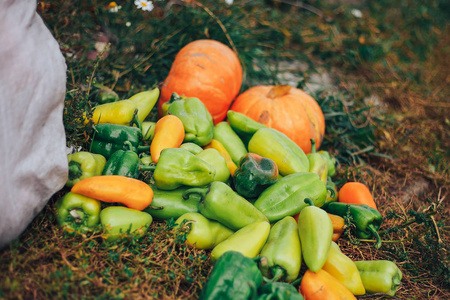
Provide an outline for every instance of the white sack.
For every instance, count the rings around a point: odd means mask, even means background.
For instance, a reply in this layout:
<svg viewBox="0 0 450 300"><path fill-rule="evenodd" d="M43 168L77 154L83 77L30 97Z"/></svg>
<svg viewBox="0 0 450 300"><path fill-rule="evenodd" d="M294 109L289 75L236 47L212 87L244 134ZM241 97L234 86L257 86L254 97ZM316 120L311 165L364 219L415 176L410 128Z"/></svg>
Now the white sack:
<svg viewBox="0 0 450 300"><path fill-rule="evenodd" d="M68 168L67 163L65 133L62 120L66 78L66 65L57 43L37 13L35 0L0 0L0 7L0 207L0 249L19 236L43 208L52 195L63 187L67 179Z"/></svg>

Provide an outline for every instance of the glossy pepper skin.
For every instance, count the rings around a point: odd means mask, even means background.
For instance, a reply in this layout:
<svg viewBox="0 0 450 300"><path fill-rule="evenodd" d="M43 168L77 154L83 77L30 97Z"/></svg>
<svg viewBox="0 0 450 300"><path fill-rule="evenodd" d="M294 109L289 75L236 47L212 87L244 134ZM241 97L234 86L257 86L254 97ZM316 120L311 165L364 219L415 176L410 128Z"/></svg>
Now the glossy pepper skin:
<svg viewBox="0 0 450 300"><path fill-rule="evenodd" d="M285 282L274 282L261 286L258 292L259 296L258 296L257 300L305 300L302 296L296 289L293 285Z"/></svg>
<svg viewBox="0 0 450 300"><path fill-rule="evenodd" d="M257 256L260 252L267 240L270 230L270 224L266 221L261 221L252 223L238 230L225 240L220 243L212 250L211 255L211 260L214 262L219 258L225 253L229 251L236 251L242 253L245 257L253 258Z"/></svg>
<svg viewBox="0 0 450 300"><path fill-rule="evenodd" d="M327 213L324 210L312 205L304 208L300 213L298 221L298 231L302 248L302 257L309 270L313 272L318 272L326 262L331 245L333 230L332 223Z"/></svg>
<svg viewBox="0 0 450 300"><path fill-rule="evenodd" d="M251 259L238 252L230 251L225 253L218 259L213 268L210 275L199 296L199 300L215 300L219 299L228 300L245 300L252 299L257 296L257 288L262 285L263 278L256 263Z"/></svg>
<svg viewBox="0 0 450 300"><path fill-rule="evenodd" d="M365 289L363 284L361 278L360 274L354 262L340 250L339 246L334 242L332 242L331 245L326 262L325 263L322 268L339 281L350 290L353 294L357 296L365 294Z"/></svg>
<svg viewBox="0 0 450 300"><path fill-rule="evenodd" d="M85 196L69 192L57 201L56 206L56 218L59 225L63 226L70 231L77 229L83 232L93 228L99 223L99 218L101 207L101 205L99 201Z"/></svg>
<svg viewBox="0 0 450 300"><path fill-rule="evenodd" d="M308 154L307 157L309 161L309 172L312 172L318 174L320 178L325 184L327 183L328 167L328 163L325 157L324 157L320 154L316 152L316 144L314 139L311 139L311 153Z"/></svg>
<svg viewBox="0 0 450 300"><path fill-rule="evenodd" d="M198 249L212 249L220 243L232 235L234 232L218 222L208 219L199 213L192 212L184 214L178 218L175 222L178 225L174 228L180 228L184 226L189 226L189 229L186 238L188 244Z"/></svg>
<svg viewBox="0 0 450 300"><path fill-rule="evenodd" d="M377 231L380 227L382 223L383 219L380 213L375 209L368 206L364 204L351 204L336 202L331 202L326 204L324 208L328 213L340 216L344 218L351 218L351 223L355 226L354 231L358 237L364 239L368 239L373 236L376 240L375 248L380 248L382 242L380 237Z"/></svg>
<svg viewBox="0 0 450 300"><path fill-rule="evenodd" d="M276 281L280 279L284 281L293 281L298 277L301 265L301 248L297 223L293 217L288 216L274 224L270 230L269 237L260 254L261 255L260 268L263 275L268 278L272 278Z"/></svg>
<svg viewBox="0 0 450 300"><path fill-rule="evenodd" d="M128 177L138 179L140 174L139 166L141 162L139 157L137 153L131 150L133 145L128 141L124 141L124 147L129 147L129 150L118 150L112 154L112 155L108 160L103 170L102 175L119 175Z"/></svg>
<svg viewBox="0 0 450 300"><path fill-rule="evenodd" d="M172 218L178 218L187 213L198 212L198 206L200 199L200 197L191 196L188 200L184 200L182 196L185 191L191 187L180 187L174 190L166 191L168 190L160 190L153 186L152 185L153 193L153 199L151 205L143 210L148 213L156 219L162 220L166 220Z"/></svg>
<svg viewBox="0 0 450 300"><path fill-rule="evenodd" d="M308 172L306 173L295 173L282 178L262 192L253 205L265 215L266 215L270 222L275 222L287 216L292 216L298 213L304 208L308 206L304 199L309 198L314 202L314 205L320 207L325 203L327 192L326 185L322 182L317 174Z"/></svg>
<svg viewBox="0 0 450 300"><path fill-rule="evenodd" d="M195 155L198 157L202 159L208 163L212 166L213 166L216 172L214 179L214 181L219 181L227 183L230 177L230 173L226 162L224 157L215 149L209 148L211 149L206 149Z"/></svg>
<svg viewBox="0 0 450 300"><path fill-rule="evenodd" d="M216 172L212 166L200 158L185 149L175 148L168 148L161 151L161 154L158 162L156 165L153 175L156 187L163 190L173 190L183 185L192 186L202 186L211 183L214 179Z"/></svg>
<svg viewBox="0 0 450 300"><path fill-rule="evenodd" d="M389 295L394 296L398 289L400 285L402 278L402 273L401 271L394 262L386 260L374 260L370 261L355 261L355 264L359 272L364 286L368 294L377 293L384 293Z"/></svg>
<svg viewBox="0 0 450 300"><path fill-rule="evenodd" d="M68 179L65 185L67 187L71 187L79 181L89 177L101 175L105 166L106 162L105 157L99 154L96 154L85 151L81 151L73 154L67 155L68 161L69 170Z"/></svg>
<svg viewBox="0 0 450 300"><path fill-rule="evenodd" d="M278 178L278 168L276 164L273 160L266 158L254 153L249 153L241 158L239 168L236 170L233 181L235 190L242 196L248 198L253 198L257 197L268 187L276 182Z"/></svg>
<svg viewBox="0 0 450 300"><path fill-rule="evenodd" d="M237 134L233 130L230 125L226 122L219 122L214 128L214 139L220 142L225 148L229 154L233 162L237 165L239 165L240 160L244 155L248 153L247 148Z"/></svg>
<svg viewBox="0 0 450 300"><path fill-rule="evenodd" d="M310 168L308 159L302 149L285 135L277 130L269 128L260 128L253 136L249 142L248 147L248 151L272 159L277 164L280 174L284 176L294 173L303 172L308 172Z"/></svg>
<svg viewBox="0 0 450 300"><path fill-rule="evenodd" d="M171 97L177 99L172 102L168 108L167 113L179 117L183 124L185 129L185 135L184 142L192 142L200 146L204 146L210 142L214 135L214 125L212 117L208 110L200 99L192 97L180 97L174 92Z"/></svg>
<svg viewBox="0 0 450 300"><path fill-rule="evenodd" d="M128 236L128 234L132 234L138 237L142 237L145 233L152 222L152 216L145 212L121 206L111 206L103 209L100 213L100 220L102 225L105 230L105 234L104 236L107 241L113 241Z"/></svg>
<svg viewBox="0 0 450 300"><path fill-rule="evenodd" d="M103 155L107 160L111 157L113 153L119 150L123 149L125 141L129 141L132 146L132 151L137 151L138 148L143 139L143 136L141 131L138 127L134 127L123 125L104 123L106 124L100 124L95 126L95 131L92 142L90 148L90 152Z"/></svg>
<svg viewBox="0 0 450 300"><path fill-rule="evenodd" d="M229 110L227 113L227 120L232 128L241 139L246 146L256 131L261 128L266 128L266 126L252 119L241 113Z"/></svg>
<svg viewBox="0 0 450 300"><path fill-rule="evenodd" d="M202 188L195 188L189 189L183 194L183 198L187 199L192 196L200 195L201 199L199 205L199 212L208 218L219 222L233 230L238 230L252 223L260 221L267 221L267 218L256 208L249 202L234 191L225 183L218 181L213 181L208 187Z"/></svg>

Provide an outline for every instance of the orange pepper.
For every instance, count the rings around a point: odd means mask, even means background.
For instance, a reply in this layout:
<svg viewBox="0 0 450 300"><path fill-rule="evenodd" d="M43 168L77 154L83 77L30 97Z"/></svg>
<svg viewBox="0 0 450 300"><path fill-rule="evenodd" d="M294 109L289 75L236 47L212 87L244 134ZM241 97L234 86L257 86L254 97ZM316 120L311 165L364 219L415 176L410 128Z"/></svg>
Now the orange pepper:
<svg viewBox="0 0 450 300"><path fill-rule="evenodd" d="M173 115L166 115L157 121L155 128L154 136L150 146L150 151L153 162L157 163L159 159L162 150L168 148L178 148L182 143L184 139L185 135L185 130L182 121L177 117Z"/></svg>
<svg viewBox="0 0 450 300"><path fill-rule="evenodd" d="M339 202L348 203L361 204L365 204L377 210L377 207L370 191L366 185L362 183L356 182L346 182L343 186L339 191L338 200Z"/></svg>
<svg viewBox="0 0 450 300"><path fill-rule="evenodd" d="M328 212L328 215L332 221L333 229L332 241L336 241L341 235L344 231L346 226L345 227L345 222L344 218L341 217L336 215L330 214Z"/></svg>
<svg viewBox="0 0 450 300"><path fill-rule="evenodd" d="M225 159L229 170L232 177L234 174L234 173L238 167L237 166L232 160L231 157L223 145L218 140L212 139L210 143L208 145L204 146L204 149L211 148L213 148L217 150Z"/></svg>
<svg viewBox="0 0 450 300"><path fill-rule="evenodd" d="M138 210L142 210L148 207L151 203L153 199L153 190L147 184L140 180L118 175L101 175L87 178L78 182L72 187L71 192L105 202L114 203L120 203L130 208Z"/></svg>
<svg viewBox="0 0 450 300"><path fill-rule="evenodd" d="M343 284L323 269L321 269L315 273L309 270L306 271L302 279L299 291L303 296L307 300L356 300L356 298L348 288L343 285Z"/></svg>

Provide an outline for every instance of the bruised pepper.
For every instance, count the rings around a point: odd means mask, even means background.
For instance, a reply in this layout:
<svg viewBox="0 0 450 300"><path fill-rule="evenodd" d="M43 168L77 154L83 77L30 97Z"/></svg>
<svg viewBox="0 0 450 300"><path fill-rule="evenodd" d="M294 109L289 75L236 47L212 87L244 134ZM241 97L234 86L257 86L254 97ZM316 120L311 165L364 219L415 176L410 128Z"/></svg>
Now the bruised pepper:
<svg viewBox="0 0 450 300"><path fill-rule="evenodd" d="M367 239L371 238L373 236L376 240L375 248L380 248L382 242L380 237L377 231L380 227L382 223L383 219L380 213L376 209L372 208L367 205L363 204L351 204L336 202L331 202L326 204L324 208L328 213L340 216L344 218L350 218L352 223L355 227L354 226L354 231L358 238Z"/></svg>
<svg viewBox="0 0 450 300"><path fill-rule="evenodd" d="M101 205L99 201L85 196L69 192L57 201L56 208L56 218L59 225L63 226L70 231L77 229L81 231L87 231L96 226L99 222L99 218L101 207Z"/></svg>
<svg viewBox="0 0 450 300"><path fill-rule="evenodd" d="M239 168L236 170L233 181L235 190L242 196L248 198L253 198L257 197L268 187L276 182L278 178L278 168L276 164L273 160L266 158L254 153L249 153L242 157L241 159Z"/></svg>
<svg viewBox="0 0 450 300"><path fill-rule="evenodd" d="M227 300L243 300L254 299L257 295L257 290L262 284L263 278L255 261L245 256L238 252L230 251L222 255L216 262L212 270L208 280L202 289L198 299L203 300L214 300L218 299Z"/></svg>
<svg viewBox="0 0 450 300"><path fill-rule="evenodd" d="M178 98L169 105L167 113L179 117L184 126L185 132L184 142L192 142L200 146L203 146L209 143L212 139L214 135L214 125L212 117L205 105L198 98L190 97L181 97L174 93L173 92L172 97Z"/></svg>
<svg viewBox="0 0 450 300"><path fill-rule="evenodd" d="M275 223L270 230L270 233L267 241L260 253L261 258L260 263L260 268L263 275L276 281L280 279L284 281L293 281L298 277L301 265L301 248L297 224L294 218L290 216L288 216L283 219Z"/></svg>
<svg viewBox="0 0 450 300"><path fill-rule="evenodd" d="M228 228L218 222L208 219L199 213L192 212L184 214L178 218L174 223L178 225L174 228L181 228L184 226L189 226L188 231L186 237L187 243L198 249L213 249L217 245L232 235L234 232Z"/></svg>
<svg viewBox="0 0 450 300"><path fill-rule="evenodd" d="M211 183L214 179L216 172L212 166L200 158L196 156L187 150L178 148L167 148L162 150L157 164L146 168L147 169L154 169L153 177L157 188L163 190L173 190L183 185L192 186L202 186Z"/></svg>
<svg viewBox="0 0 450 300"><path fill-rule="evenodd" d="M304 208L309 205L304 200L308 198L313 201L315 206L321 207L325 202L327 194L327 189L325 185L320 179L317 174L308 172L306 173L295 173L282 178L262 192L253 205L265 215L266 215L270 222L274 222L288 216L292 216L298 213Z"/></svg>
<svg viewBox="0 0 450 300"><path fill-rule="evenodd" d="M268 128L260 128L253 136L249 142L248 147L248 152L255 153L273 160L277 164L280 174L284 176L294 173L303 172L308 172L310 168L308 159L302 149L284 134L274 129Z"/></svg>
<svg viewBox="0 0 450 300"><path fill-rule="evenodd" d="M201 199L199 205L199 212L208 218L219 222L233 230L238 230L252 223L260 221L267 221L267 218L260 211L244 198L239 195L235 192L225 183L218 181L213 181L208 187L202 188L195 188L189 189L183 194L183 198L187 199L192 196L200 195Z"/></svg>
<svg viewBox="0 0 450 300"><path fill-rule="evenodd" d="M68 179L65 185L67 187L71 187L79 181L89 177L101 175L105 166L106 162L105 157L99 154L96 154L85 151L81 151L73 154L67 155L68 161L69 170Z"/></svg>

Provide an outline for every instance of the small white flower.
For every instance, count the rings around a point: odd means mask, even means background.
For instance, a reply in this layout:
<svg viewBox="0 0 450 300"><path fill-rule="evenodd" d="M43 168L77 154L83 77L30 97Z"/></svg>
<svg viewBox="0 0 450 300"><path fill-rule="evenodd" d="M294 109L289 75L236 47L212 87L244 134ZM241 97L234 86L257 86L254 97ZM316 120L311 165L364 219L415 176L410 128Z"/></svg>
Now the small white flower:
<svg viewBox="0 0 450 300"><path fill-rule="evenodd" d="M121 10L121 6L118 6L116 2L110 2L107 7L108 11L112 13L117 13L120 8Z"/></svg>
<svg viewBox="0 0 450 300"><path fill-rule="evenodd" d="M134 2L138 9L141 9L145 11L152 11L154 7L152 1L144 0L135 0L135 2Z"/></svg>
<svg viewBox="0 0 450 300"><path fill-rule="evenodd" d="M232 5L234 1L235 0L225 0L225 3L229 5Z"/></svg>
<svg viewBox="0 0 450 300"><path fill-rule="evenodd" d="M352 9L351 12L352 15L357 18L362 18L362 16L363 16L361 11L357 9Z"/></svg>
<svg viewBox="0 0 450 300"><path fill-rule="evenodd" d="M125 23L126 27L130 27L131 26L131 22L127 22Z"/></svg>

